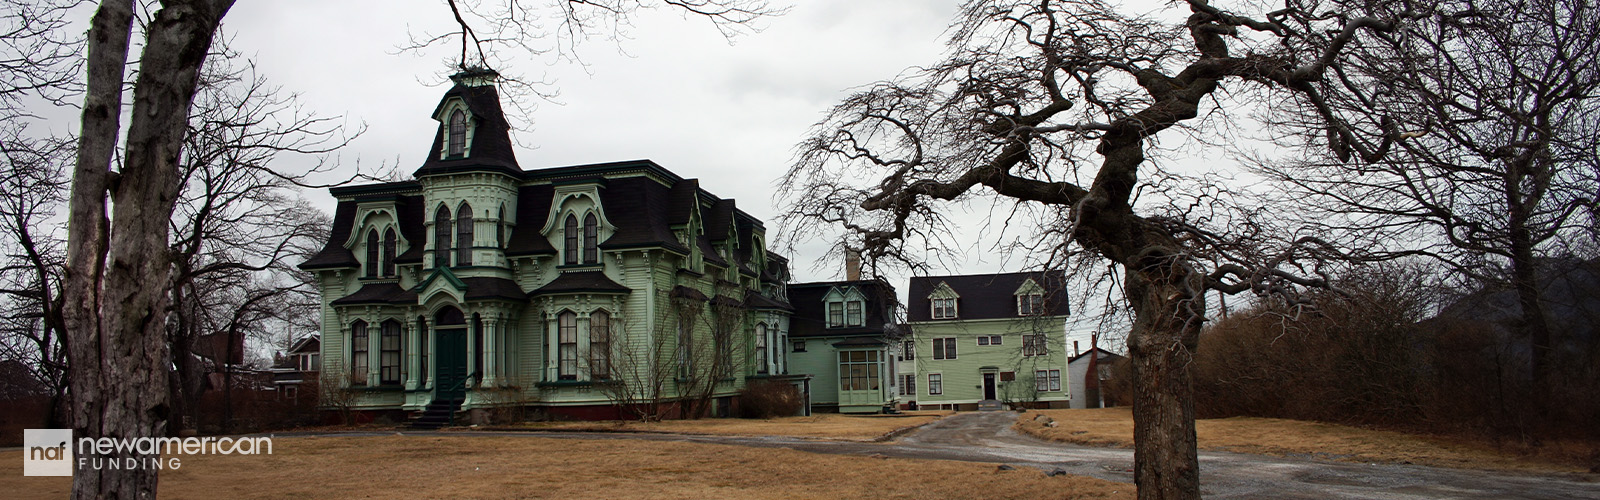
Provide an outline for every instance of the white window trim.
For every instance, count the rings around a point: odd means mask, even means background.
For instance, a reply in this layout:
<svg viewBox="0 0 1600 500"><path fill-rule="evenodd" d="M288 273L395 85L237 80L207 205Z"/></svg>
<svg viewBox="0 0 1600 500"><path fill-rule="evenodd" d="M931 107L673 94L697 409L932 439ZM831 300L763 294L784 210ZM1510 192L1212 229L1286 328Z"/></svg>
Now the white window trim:
<svg viewBox="0 0 1600 500"><path fill-rule="evenodd" d="M929 395L942 395L942 372L940 373L927 373L927 386ZM933 381L935 377L939 377L939 383L935 384ZM936 387L938 390L934 391Z"/></svg>

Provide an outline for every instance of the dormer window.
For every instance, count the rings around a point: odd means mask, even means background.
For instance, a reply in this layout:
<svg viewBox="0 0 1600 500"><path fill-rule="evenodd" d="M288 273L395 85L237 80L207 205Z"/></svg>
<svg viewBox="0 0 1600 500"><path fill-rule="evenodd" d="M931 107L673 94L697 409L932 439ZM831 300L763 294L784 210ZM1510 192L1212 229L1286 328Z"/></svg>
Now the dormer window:
<svg viewBox="0 0 1600 500"><path fill-rule="evenodd" d="M585 215L583 228L584 236L584 247L583 262L586 264L594 264L598 262L597 241L597 221L596 216L592 213Z"/></svg>
<svg viewBox="0 0 1600 500"><path fill-rule="evenodd" d="M570 265L574 265L579 263L579 256L578 251L579 247L578 240L579 227L575 215L569 214L564 223L564 238L565 242L564 249L564 263Z"/></svg>
<svg viewBox="0 0 1600 500"><path fill-rule="evenodd" d="M1023 294L1017 295L1018 313L1019 316L1034 316L1043 314L1044 306L1042 298L1042 294L1034 293L1029 294Z"/></svg>
<svg viewBox="0 0 1600 500"><path fill-rule="evenodd" d="M461 110L457 109L451 113L449 120L448 143L447 155L451 157L458 157L464 154L466 138L466 114Z"/></svg>
<svg viewBox="0 0 1600 500"><path fill-rule="evenodd" d="M952 319L957 317L956 303L956 299L952 298L936 298L932 300L933 319Z"/></svg>
<svg viewBox="0 0 1600 500"><path fill-rule="evenodd" d="M397 249L397 239L396 234L393 228L388 228L385 233L383 244L383 253L381 270L384 276L395 276L396 272L395 264L395 260Z"/></svg>
<svg viewBox="0 0 1600 500"><path fill-rule="evenodd" d="M375 228L369 231L366 247L366 277L372 278L380 276L380 245L379 234Z"/></svg>
<svg viewBox="0 0 1600 500"><path fill-rule="evenodd" d="M863 309L861 301L849 301L845 303L845 322L847 326L863 326Z"/></svg>

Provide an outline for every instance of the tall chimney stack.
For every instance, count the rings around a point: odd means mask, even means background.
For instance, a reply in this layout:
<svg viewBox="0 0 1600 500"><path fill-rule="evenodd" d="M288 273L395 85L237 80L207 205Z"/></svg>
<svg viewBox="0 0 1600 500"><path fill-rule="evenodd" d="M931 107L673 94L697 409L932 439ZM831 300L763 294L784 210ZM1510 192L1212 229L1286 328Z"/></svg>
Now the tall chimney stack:
<svg viewBox="0 0 1600 500"><path fill-rule="evenodd" d="M856 281L860 279L861 265L861 258L859 252L853 249L846 248L845 254L846 280L851 281Z"/></svg>

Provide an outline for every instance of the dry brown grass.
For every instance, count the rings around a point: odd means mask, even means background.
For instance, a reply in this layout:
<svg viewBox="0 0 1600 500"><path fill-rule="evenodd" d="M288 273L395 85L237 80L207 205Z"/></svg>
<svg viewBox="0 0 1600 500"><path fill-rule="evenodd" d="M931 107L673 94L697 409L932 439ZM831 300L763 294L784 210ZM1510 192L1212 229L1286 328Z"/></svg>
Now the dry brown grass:
<svg viewBox="0 0 1600 500"><path fill-rule="evenodd" d="M1403 463L1475 469L1521 470L1547 472L1585 472L1588 468L1580 453L1571 453L1566 447L1553 445L1538 453L1498 449L1488 444L1452 437L1422 435L1295 420L1243 417L1197 420L1197 436L1200 449L1276 455L1306 454L1346 461ZM1132 412L1127 408L1083 410L1046 410L1023 413L1016 424L1017 430L1048 440L1098 446L1132 447ZM1053 428L1033 418L1042 413L1059 423Z"/></svg>
<svg viewBox="0 0 1600 500"><path fill-rule="evenodd" d="M164 498L550 498L675 499L882 498L953 499L1134 498L1132 485L1076 476L1046 477L1037 469L999 471L994 464L825 455L782 449L763 449L721 445L629 440L571 440L518 436L467 436L439 437L416 436L281 438L274 442L274 455L186 456L180 469L161 473L159 494ZM21 477L20 451L0 452L0 489L8 499L64 498L71 478Z"/></svg>
<svg viewBox="0 0 1600 500"><path fill-rule="evenodd" d="M948 411L929 411L925 412L911 412L900 415L862 415L818 414L807 417L786 417L770 419L723 419L671 420L659 422L617 421L550 422L528 423L507 429L631 432L655 432L693 434L753 436L784 436L854 441L874 441L892 433L927 424L952 413Z"/></svg>

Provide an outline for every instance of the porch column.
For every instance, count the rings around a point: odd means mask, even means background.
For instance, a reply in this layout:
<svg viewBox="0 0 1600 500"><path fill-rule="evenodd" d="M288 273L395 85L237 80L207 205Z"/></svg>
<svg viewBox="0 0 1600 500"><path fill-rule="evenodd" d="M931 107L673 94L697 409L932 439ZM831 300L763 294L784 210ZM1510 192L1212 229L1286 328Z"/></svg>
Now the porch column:
<svg viewBox="0 0 1600 500"><path fill-rule="evenodd" d="M482 320L483 335L485 336L483 344L485 348L482 385L486 387L498 387L498 364L496 358L498 350L496 346L498 342L499 321L497 316L489 316Z"/></svg>
<svg viewBox="0 0 1600 500"><path fill-rule="evenodd" d="M405 361L406 373L404 385L407 390L414 390L418 388L419 377L424 376L419 374L420 368L419 359L420 337L423 333L418 331L414 322L408 321L402 323L402 330L405 341Z"/></svg>
<svg viewBox="0 0 1600 500"><path fill-rule="evenodd" d="M437 354L434 350L434 347L437 343L436 332L436 328L431 327L424 327L424 334L426 338L426 345L423 349L427 349L429 361L425 378L425 387L431 388L436 387L436 377L438 361Z"/></svg>
<svg viewBox="0 0 1600 500"><path fill-rule="evenodd" d="M475 388L479 384L474 384L472 374L479 373L476 358L477 344L476 340L481 333L479 329L481 326L481 322L473 320L472 316L468 315L466 320L467 326L466 351L466 372L468 376L464 386L469 389Z"/></svg>

